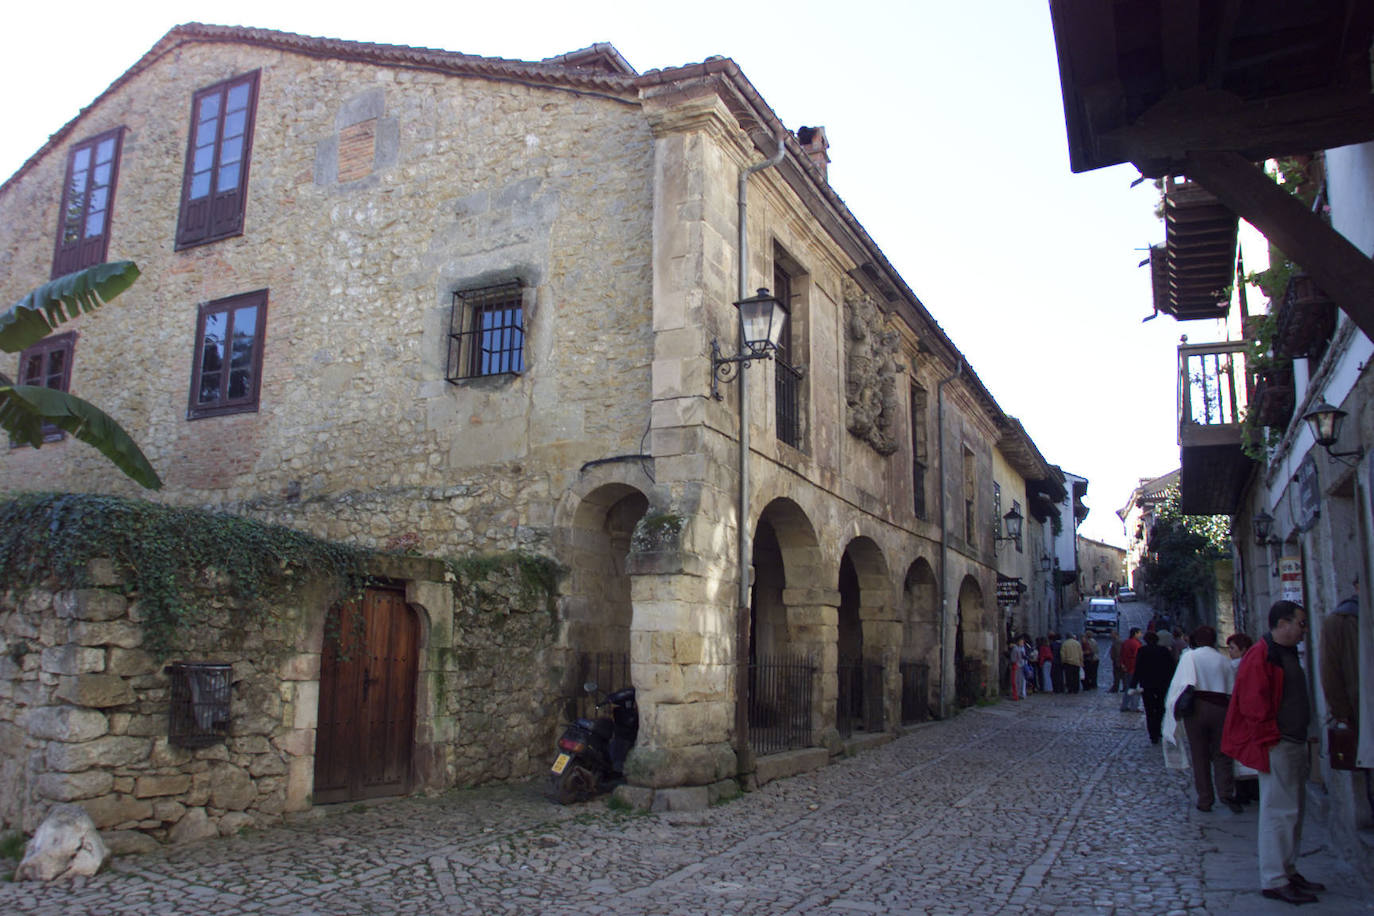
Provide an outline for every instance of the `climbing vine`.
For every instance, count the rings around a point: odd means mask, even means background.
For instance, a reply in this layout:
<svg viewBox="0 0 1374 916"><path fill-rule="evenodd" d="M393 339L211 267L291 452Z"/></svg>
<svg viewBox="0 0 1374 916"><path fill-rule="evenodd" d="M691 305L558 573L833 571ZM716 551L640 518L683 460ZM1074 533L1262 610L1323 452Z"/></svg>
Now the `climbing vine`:
<svg viewBox="0 0 1374 916"><path fill-rule="evenodd" d="M239 626L250 626L261 611L260 590L267 582L278 582L300 570L333 579L342 593L358 590L366 581L364 565L369 553L357 547L322 540L295 530L222 513L111 496L39 492L22 494L0 501L0 583L21 591L52 582L78 588L90 585L88 565L96 557L112 560L126 597L137 597L146 650L160 657L171 651L183 629L225 611L208 607L203 576L213 576L219 595L236 599L229 604Z"/></svg>
<svg viewBox="0 0 1374 916"><path fill-rule="evenodd" d="M557 591L558 583L566 570L551 558L518 551L509 551L447 558L444 562L453 579L453 591L460 604L469 607L487 607L497 595L492 589L493 577L510 577L515 585L517 595L523 607L531 607L540 601L549 607Z"/></svg>

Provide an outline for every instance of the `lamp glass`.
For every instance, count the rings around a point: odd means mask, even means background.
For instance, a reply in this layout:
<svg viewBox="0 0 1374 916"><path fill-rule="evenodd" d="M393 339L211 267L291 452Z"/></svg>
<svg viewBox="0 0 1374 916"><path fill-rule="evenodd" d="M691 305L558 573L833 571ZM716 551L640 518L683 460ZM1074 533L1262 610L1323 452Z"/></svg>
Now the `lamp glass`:
<svg viewBox="0 0 1374 916"><path fill-rule="evenodd" d="M786 318L786 314L778 300L772 296L766 288L760 288L755 296L741 300L735 304L738 309L743 346L755 354L761 354L777 348Z"/></svg>
<svg viewBox="0 0 1374 916"><path fill-rule="evenodd" d="M1275 519L1266 512L1262 511L1254 516L1253 523L1254 534L1258 543L1262 545L1266 543L1271 533L1274 520Z"/></svg>
<svg viewBox="0 0 1374 916"><path fill-rule="evenodd" d="M1006 537L1010 539L1019 539L1022 532L1022 528L1023 516L1013 507L1004 517Z"/></svg>
<svg viewBox="0 0 1374 916"><path fill-rule="evenodd" d="M1309 425L1318 445L1328 448L1339 441L1341 428L1347 412L1331 405L1323 400L1306 413L1303 418Z"/></svg>

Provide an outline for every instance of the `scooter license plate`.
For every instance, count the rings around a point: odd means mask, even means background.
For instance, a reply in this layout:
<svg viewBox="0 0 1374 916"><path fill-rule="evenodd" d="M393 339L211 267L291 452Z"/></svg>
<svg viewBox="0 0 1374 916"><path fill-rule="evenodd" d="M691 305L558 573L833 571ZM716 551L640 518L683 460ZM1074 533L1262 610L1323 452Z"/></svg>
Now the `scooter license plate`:
<svg viewBox="0 0 1374 916"><path fill-rule="evenodd" d="M555 760L552 766L552 772L560 775L563 773L571 759L570 755L565 753L560 753Z"/></svg>

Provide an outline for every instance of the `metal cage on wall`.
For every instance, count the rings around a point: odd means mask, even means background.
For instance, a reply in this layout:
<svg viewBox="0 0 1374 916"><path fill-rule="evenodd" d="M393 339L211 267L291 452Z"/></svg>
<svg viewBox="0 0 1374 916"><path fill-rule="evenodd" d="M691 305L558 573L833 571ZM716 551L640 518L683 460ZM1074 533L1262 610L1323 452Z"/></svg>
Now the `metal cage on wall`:
<svg viewBox="0 0 1374 916"><path fill-rule="evenodd" d="M230 716L232 665L217 663L179 663L168 665L163 671L169 676L170 686L168 734L170 743L176 746L194 748L207 746L226 739Z"/></svg>

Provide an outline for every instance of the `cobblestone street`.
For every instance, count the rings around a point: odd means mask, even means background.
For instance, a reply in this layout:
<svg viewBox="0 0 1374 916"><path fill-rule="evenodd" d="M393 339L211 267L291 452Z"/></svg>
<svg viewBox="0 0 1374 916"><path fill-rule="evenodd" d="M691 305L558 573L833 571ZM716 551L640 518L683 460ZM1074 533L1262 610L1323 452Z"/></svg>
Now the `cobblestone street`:
<svg viewBox="0 0 1374 916"><path fill-rule="evenodd" d="M1166 772L1136 713L1119 713L1116 696L1103 692L1066 696L1034 695L1026 701L977 708L816 772L775 782L736 801L697 813L634 815L610 810L602 800L558 809L530 785L466 791L335 810L288 826L141 856L123 857L93 879L54 885L0 883L0 912L34 914L624 913L1052 913L1286 912L1288 906L1259 898L1254 849L1255 805L1242 814L1194 811L1186 775ZM1303 913L1374 912L1351 872L1337 864L1318 829L1305 833L1303 871L1333 889Z"/></svg>

